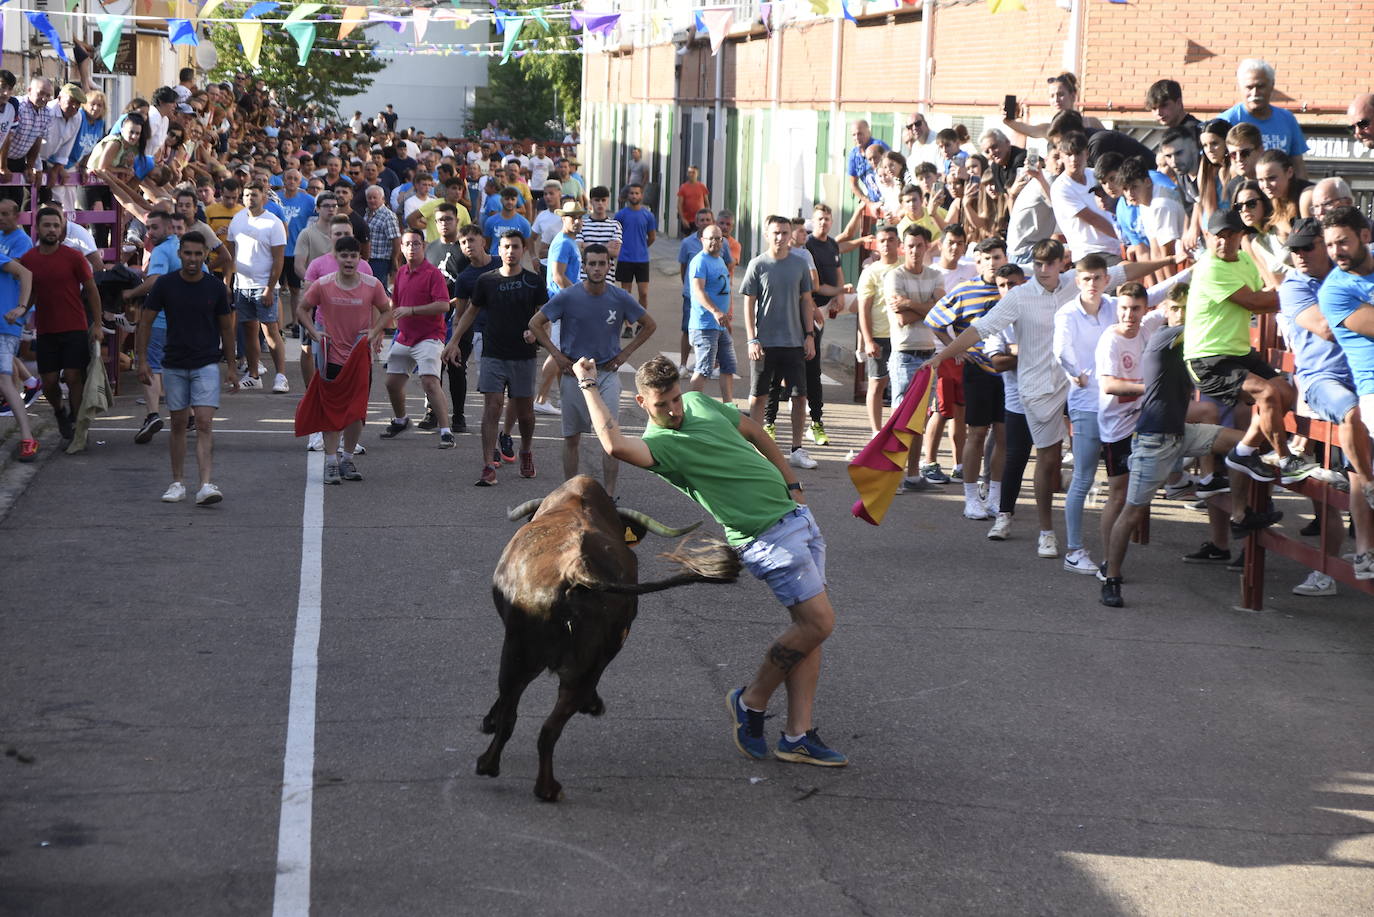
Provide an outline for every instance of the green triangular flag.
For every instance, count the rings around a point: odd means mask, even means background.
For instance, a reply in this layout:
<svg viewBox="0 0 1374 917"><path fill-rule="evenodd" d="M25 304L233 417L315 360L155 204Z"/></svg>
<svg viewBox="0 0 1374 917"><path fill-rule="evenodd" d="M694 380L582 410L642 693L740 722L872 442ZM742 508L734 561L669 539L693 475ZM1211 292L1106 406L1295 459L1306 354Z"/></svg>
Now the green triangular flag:
<svg viewBox="0 0 1374 917"><path fill-rule="evenodd" d="M535 9L530 11L531 16L537 21L546 33L550 33L550 26L542 9Z"/></svg>
<svg viewBox="0 0 1374 917"><path fill-rule="evenodd" d="M313 47L316 37L317 28L315 22L294 21L285 23L284 27L298 45L298 65L304 65Z"/></svg>
<svg viewBox="0 0 1374 917"><path fill-rule="evenodd" d="M506 20L501 63L506 63L509 59L513 47L519 36L524 24L527 20L523 18L514 18Z"/></svg>
<svg viewBox="0 0 1374 917"><path fill-rule="evenodd" d="M97 25L102 35L102 39L99 54L107 70L113 72L125 19L120 16L96 16Z"/></svg>

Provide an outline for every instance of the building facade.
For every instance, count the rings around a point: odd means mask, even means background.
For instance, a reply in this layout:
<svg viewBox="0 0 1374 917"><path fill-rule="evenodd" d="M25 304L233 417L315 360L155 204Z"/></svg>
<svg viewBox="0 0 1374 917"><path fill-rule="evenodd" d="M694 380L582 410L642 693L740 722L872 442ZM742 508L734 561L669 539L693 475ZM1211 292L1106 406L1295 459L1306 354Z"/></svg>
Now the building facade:
<svg viewBox="0 0 1374 917"><path fill-rule="evenodd" d="M1277 69L1274 104L1292 110L1310 137L1309 170L1314 174L1343 174L1358 188L1374 189L1374 160L1352 142L1342 118L1352 96L1371 89L1367 37L1374 29L1374 2L1132 0L1128 5L1100 0L1024 0L1025 11L993 14L985 0L848 0L849 21L838 0L735 3L733 21L716 55L687 3L626 0L602 6L623 15L616 32L605 39L588 37L584 73L584 171L602 181L622 182L630 147L639 146L652 165L654 201L664 229L673 229L674 191L694 164L712 190L712 203L738 212L741 240L750 248L768 213L808 214L813 201L828 201L844 219L853 211L844 168L854 122L866 118L875 136L892 145L912 111L922 111L934 130L962 123L975 139L987 127L1000 127L1004 96L1028 103L1032 124L1051 117L1047 79L1067 69L1080 79L1079 109L1113 127L1142 134L1154 128L1153 114L1144 108L1145 89L1157 79L1169 77L1183 84L1186 107L1200 118L1213 116L1239 101L1234 69L1242 58L1264 58ZM761 5L769 7L769 26L760 19Z"/></svg>

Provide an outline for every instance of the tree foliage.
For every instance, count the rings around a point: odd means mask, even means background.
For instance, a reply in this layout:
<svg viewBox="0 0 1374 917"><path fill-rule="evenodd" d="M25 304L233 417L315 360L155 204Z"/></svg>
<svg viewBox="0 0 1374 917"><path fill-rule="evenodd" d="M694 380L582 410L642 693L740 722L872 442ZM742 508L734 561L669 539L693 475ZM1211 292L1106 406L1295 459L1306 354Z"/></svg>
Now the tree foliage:
<svg viewBox="0 0 1374 917"><path fill-rule="evenodd" d="M210 74L213 80L230 80L235 72L247 72L267 83L284 106L301 110L313 105L324 113L337 114L340 99L364 93L375 81L372 75L386 69L387 62L370 54L332 55L327 50L346 47L352 50L372 50L377 43L365 40L361 29L355 29L344 43L325 37L322 30L327 29L332 33L336 28L335 23L322 23L314 48L304 67L298 64L298 48L292 37L281 27L265 23L259 69L253 71L244 55L237 28L230 23L216 23L210 26L210 36L218 55L218 64ZM225 4L220 15L231 18L249 7L245 4Z"/></svg>
<svg viewBox="0 0 1374 917"><path fill-rule="evenodd" d="M569 127L580 119L582 64L581 54L526 54L502 64L499 57L488 58L488 86L477 91L477 102L469 116L475 130L494 120L506 125L513 136L538 138L561 137ZM520 34L520 40L537 39L539 46L577 48L567 19L549 17L547 31L536 21L526 21ZM502 5L519 13L546 6L546 2L515 2ZM500 41L500 36L493 34L493 40Z"/></svg>

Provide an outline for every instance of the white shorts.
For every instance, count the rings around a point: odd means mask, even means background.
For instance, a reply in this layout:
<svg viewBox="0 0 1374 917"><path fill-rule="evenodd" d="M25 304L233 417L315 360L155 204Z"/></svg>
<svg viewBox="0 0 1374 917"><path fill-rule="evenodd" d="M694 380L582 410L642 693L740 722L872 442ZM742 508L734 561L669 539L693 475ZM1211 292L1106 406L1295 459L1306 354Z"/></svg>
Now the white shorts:
<svg viewBox="0 0 1374 917"><path fill-rule="evenodd" d="M410 346L393 342L387 358L386 370L388 374L408 374L417 367L421 376L440 376L443 342L436 339L427 339Z"/></svg>
<svg viewBox="0 0 1374 917"><path fill-rule="evenodd" d="M1064 412L1068 394L1059 394L1037 397L1029 397L1022 390L1021 398L1033 445L1038 449L1050 447L1063 441L1069 433Z"/></svg>

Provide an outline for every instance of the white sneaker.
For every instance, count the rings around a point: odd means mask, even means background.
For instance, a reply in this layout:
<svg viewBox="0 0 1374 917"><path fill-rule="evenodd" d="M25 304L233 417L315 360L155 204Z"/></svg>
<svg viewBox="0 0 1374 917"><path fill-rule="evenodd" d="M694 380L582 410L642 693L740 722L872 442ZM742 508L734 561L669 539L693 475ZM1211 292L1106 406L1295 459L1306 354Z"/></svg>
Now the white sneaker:
<svg viewBox="0 0 1374 917"><path fill-rule="evenodd" d="M1006 513L998 512L994 524L986 535L987 539L997 541L1003 541L1008 538L1013 517L1011 513Z"/></svg>
<svg viewBox="0 0 1374 917"><path fill-rule="evenodd" d="M963 514L965 519L977 521L985 521L994 517L989 514L986 504L977 498L971 499L966 498Z"/></svg>
<svg viewBox="0 0 1374 917"><path fill-rule="evenodd" d="M548 402L543 402L535 400L533 407L534 413L555 416L561 415L561 409L558 407Z"/></svg>
<svg viewBox="0 0 1374 917"><path fill-rule="evenodd" d="M195 500L196 505L201 506L206 506L215 504L222 501L223 495L217 486L212 483L206 483L198 490Z"/></svg>
<svg viewBox="0 0 1374 917"><path fill-rule="evenodd" d="M257 371L259 378L267 372L267 368L260 362L258 362L257 367Z"/></svg>
<svg viewBox="0 0 1374 917"><path fill-rule="evenodd" d="M169 486L161 497L162 502L171 503L181 502L185 499L186 491L184 485L179 481L174 481Z"/></svg>
<svg viewBox="0 0 1374 917"><path fill-rule="evenodd" d="M1038 540L1037 553L1039 557L1046 558L1058 558L1058 552L1057 537L1053 531L1041 532Z"/></svg>
<svg viewBox="0 0 1374 917"><path fill-rule="evenodd" d="M1336 584L1333 578L1318 571L1312 571L1303 582L1293 587L1291 591L1294 595L1311 596L1315 597L1322 596L1333 596L1337 594Z"/></svg>
<svg viewBox="0 0 1374 917"><path fill-rule="evenodd" d="M809 455L803 447L797 447L790 452L788 459L789 464L795 467L803 469L814 469L818 467L818 463L813 459Z"/></svg>
<svg viewBox="0 0 1374 917"><path fill-rule="evenodd" d="M324 446L322 433L316 432L309 435L307 452L320 452L324 451Z"/></svg>
<svg viewBox="0 0 1374 917"><path fill-rule="evenodd" d="M258 389L262 388L262 382L260 378L255 378L245 374L240 380L240 389Z"/></svg>
<svg viewBox="0 0 1374 917"><path fill-rule="evenodd" d="M275 375L274 382L272 389L272 393L288 393L290 388L288 378L283 374L279 373Z"/></svg>
<svg viewBox="0 0 1374 917"><path fill-rule="evenodd" d="M1356 579L1363 580L1374 580L1374 552L1366 552L1362 554L1356 554L1351 559Z"/></svg>
<svg viewBox="0 0 1374 917"><path fill-rule="evenodd" d="M366 454L366 450L364 444L358 443L355 447L353 451L353 456L361 456Z"/></svg>
<svg viewBox="0 0 1374 917"><path fill-rule="evenodd" d="M1063 565L1065 571L1088 575L1095 575L1098 571L1098 567L1092 560L1088 552L1084 549L1077 549L1066 554Z"/></svg>

